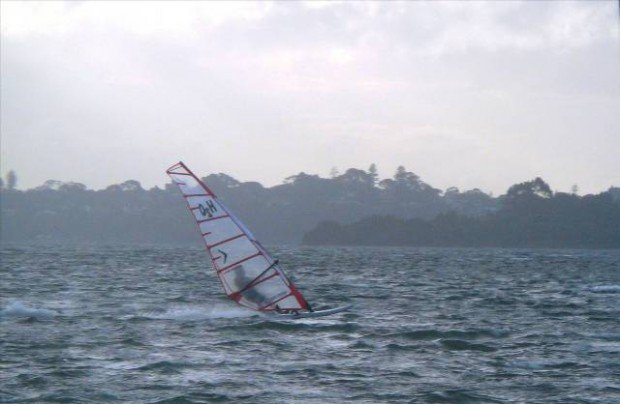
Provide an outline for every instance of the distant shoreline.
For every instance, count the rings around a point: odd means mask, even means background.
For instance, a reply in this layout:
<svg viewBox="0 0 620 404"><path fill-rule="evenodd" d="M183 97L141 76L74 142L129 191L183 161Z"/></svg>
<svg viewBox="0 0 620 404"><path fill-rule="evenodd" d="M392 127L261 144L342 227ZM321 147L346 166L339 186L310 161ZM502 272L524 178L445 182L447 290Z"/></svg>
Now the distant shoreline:
<svg viewBox="0 0 620 404"><path fill-rule="evenodd" d="M352 244L338 244L272 243L263 245L271 252L283 249L345 248L396 249L433 249L442 250L446 249L455 250L502 250L517 251L521 250L528 251L607 251L614 252L619 251L620 247L563 247L557 246L553 247L547 246L501 246L481 245L477 246L467 245L400 245ZM55 250L72 249L81 249L85 250L92 249L128 250L153 249L165 249L169 250L182 249L188 249L193 252L201 253L204 249L202 242L198 240L194 242L171 243L167 242L157 243L104 243L100 244L89 242L65 242L61 243L55 242L0 242L0 251L18 249L45 249L45 252L51 252Z"/></svg>
<svg viewBox="0 0 620 404"><path fill-rule="evenodd" d="M528 248L580 248L597 249L620 248L620 188L615 187L596 195L581 195L555 192L540 178L514 185L503 195L494 197L476 189L463 192L453 187L442 191L427 184L413 173L399 167L393 178L379 181L374 170L349 169L343 174L330 179L300 173L278 186L266 189L257 183L242 183L224 174L212 174L203 178L220 198L249 228L261 243L268 245L327 245ZM130 180L99 191L92 191L82 184L48 181L41 188L25 191L0 187L0 243L19 245L143 246L160 245L200 246L200 236L193 218L175 187L171 183L164 188L143 189L137 181Z"/></svg>

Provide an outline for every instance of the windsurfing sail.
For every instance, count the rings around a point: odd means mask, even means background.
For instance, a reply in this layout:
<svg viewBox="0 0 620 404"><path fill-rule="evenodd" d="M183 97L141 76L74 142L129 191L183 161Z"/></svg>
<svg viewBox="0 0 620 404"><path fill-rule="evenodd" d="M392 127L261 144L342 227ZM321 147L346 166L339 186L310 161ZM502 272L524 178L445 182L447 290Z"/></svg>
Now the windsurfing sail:
<svg viewBox="0 0 620 404"><path fill-rule="evenodd" d="M298 289L285 274L277 261L262 246L245 226L216 196L182 161L168 168L166 172L180 189L197 224L215 271L227 296L239 304L258 311L291 310L309 310L309 305Z"/></svg>

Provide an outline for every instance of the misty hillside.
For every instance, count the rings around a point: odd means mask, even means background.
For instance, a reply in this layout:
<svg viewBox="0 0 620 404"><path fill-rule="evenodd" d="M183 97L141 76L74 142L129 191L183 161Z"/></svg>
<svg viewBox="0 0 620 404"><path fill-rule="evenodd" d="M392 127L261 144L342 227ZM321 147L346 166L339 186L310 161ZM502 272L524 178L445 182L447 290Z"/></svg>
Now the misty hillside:
<svg viewBox="0 0 620 404"><path fill-rule="evenodd" d="M241 182L225 174L211 174L203 179L224 202L266 243L298 243L302 241L313 244L464 245L505 245L612 246L615 232L620 234L620 196L617 187L596 196L581 196L555 192L540 178L512 186L506 195L494 198L476 189L464 192L452 187L443 192L422 181L418 176L400 166L392 178L379 180L374 165L368 171L352 168L329 179L302 173L287 178L283 184L267 188L256 182ZM163 189L156 187L146 190L134 179L96 191L78 183L67 183L51 180L36 188L24 191L15 189L16 178L9 178L1 193L1 235L3 243L200 243L200 238L182 197L172 182ZM568 235L577 232L580 236Z"/></svg>
<svg viewBox="0 0 620 404"><path fill-rule="evenodd" d="M442 213L431 219L405 219L392 216L372 216L351 224L332 222L323 222L305 235L303 243L317 245L357 245L483 247L609 248L620 248L620 188L613 188L597 195L580 196L559 192L553 193L546 182L537 179L512 186L505 195L498 198L500 209L480 216L469 216L455 212Z"/></svg>
<svg viewBox="0 0 620 404"><path fill-rule="evenodd" d="M422 181L418 176L400 166L393 178L378 180L374 165L367 171L353 168L330 179L302 173L287 178L283 184L267 188L256 182L241 182L225 174L211 174L203 179L226 204L266 243L299 243L305 233L324 221L354 222L369 216L390 214L404 219L415 218L430 219L443 212L456 211L468 216L479 216L498 209L498 200L476 189L461 193L456 187L443 192ZM122 243L196 243L200 241L192 219L178 190L170 183L163 189L156 187L145 191L138 181L131 180L96 191L78 183L65 183L51 180L36 188L24 191L15 189L15 178L1 189L2 242L81 242Z"/></svg>

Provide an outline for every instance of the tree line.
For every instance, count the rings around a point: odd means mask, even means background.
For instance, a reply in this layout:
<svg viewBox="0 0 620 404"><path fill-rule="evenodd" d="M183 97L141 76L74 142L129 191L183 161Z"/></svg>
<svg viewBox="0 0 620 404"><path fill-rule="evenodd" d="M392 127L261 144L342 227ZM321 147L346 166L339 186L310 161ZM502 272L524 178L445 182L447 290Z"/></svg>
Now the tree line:
<svg viewBox="0 0 620 404"><path fill-rule="evenodd" d="M482 225L510 212L514 220L511 229L516 232L531 232L533 223L524 221L532 214L523 204L511 207L517 193L529 201L531 185L516 184L506 195L495 198L477 189L462 192L454 187L442 191L424 182L420 177L400 166L391 178L379 179L374 163L366 170L351 168L340 174L334 172L331 178L302 173L286 178L282 184L267 188L256 182L241 182L223 173L209 175L202 178L264 243L298 243L302 241L313 244L440 244L449 239L467 245L485 239L482 235L473 238L469 233L483 234L493 229L492 224ZM4 243L74 243L136 244L145 243L200 243L192 218L176 186L170 183L161 188L144 189L138 181L130 180L99 190L90 190L84 184L51 180L34 189L22 190L16 189L17 175L13 174L0 184L0 240ZM605 198L612 190L597 196L580 197L576 195L553 193L549 190L549 196L536 197L559 203L537 212L557 219L557 215L572 214L581 209L599 209L588 202L593 198ZM383 234L381 239L351 235L357 225ZM517 240L506 237L505 244ZM401 230L400 237L395 234L396 228ZM611 212L618 207L612 204Z"/></svg>
<svg viewBox="0 0 620 404"><path fill-rule="evenodd" d="M498 198L499 209L477 217L453 211L441 213L432 219L411 218L405 219L390 215L375 215L350 224L343 224L332 221L323 222L304 236L304 243L316 245L328 244L335 245L437 246L486 247L603 248L620 248L620 188L612 188L600 194L583 196L553 191L540 177L530 181L514 185L505 194Z"/></svg>

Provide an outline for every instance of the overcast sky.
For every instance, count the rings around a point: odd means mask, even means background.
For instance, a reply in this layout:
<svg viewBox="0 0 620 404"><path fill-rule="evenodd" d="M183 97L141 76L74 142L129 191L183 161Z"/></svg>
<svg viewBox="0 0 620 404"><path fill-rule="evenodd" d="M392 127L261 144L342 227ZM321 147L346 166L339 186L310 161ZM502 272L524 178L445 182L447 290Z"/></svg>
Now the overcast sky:
<svg viewBox="0 0 620 404"><path fill-rule="evenodd" d="M330 169L364 168L376 162L381 177L388 177L401 164L435 187L480 188L500 195L512 184L541 176L556 190L568 191L576 183L581 193L600 192L612 185L620 186L620 82L618 2L466 2L224 3L202 2L1 2L1 171L16 170L20 189L38 186L48 179L81 182L94 189L136 178L146 187L166 183L165 168L182 159L199 175L223 171L241 180L273 185L300 171L328 176Z"/></svg>

